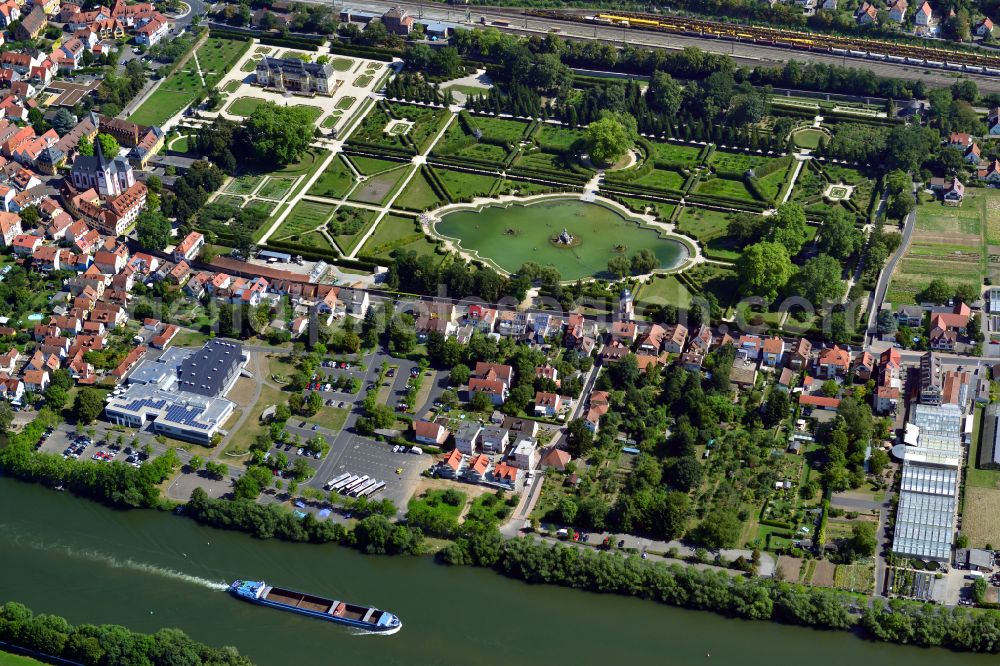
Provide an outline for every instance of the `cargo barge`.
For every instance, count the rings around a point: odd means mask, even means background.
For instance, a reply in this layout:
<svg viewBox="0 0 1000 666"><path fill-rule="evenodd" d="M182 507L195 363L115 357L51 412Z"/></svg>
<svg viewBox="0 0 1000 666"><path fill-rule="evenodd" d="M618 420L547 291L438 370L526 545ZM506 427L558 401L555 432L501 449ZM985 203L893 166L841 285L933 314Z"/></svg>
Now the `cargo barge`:
<svg viewBox="0 0 1000 666"><path fill-rule="evenodd" d="M401 621L394 614L371 607L359 606L341 601L328 599L290 590L270 586L262 581L243 581L237 580L230 585L229 590L231 594L246 601L361 629L366 631L384 633L394 633L402 627Z"/></svg>

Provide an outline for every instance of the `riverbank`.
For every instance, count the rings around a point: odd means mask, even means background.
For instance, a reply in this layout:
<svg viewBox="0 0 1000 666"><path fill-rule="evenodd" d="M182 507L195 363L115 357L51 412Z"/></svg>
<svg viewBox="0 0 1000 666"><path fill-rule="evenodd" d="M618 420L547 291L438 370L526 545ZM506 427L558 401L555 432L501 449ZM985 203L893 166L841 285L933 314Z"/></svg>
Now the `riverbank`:
<svg viewBox="0 0 1000 666"><path fill-rule="evenodd" d="M596 594L548 585L527 584L473 566L445 567L423 557L370 557L348 548L260 540L237 532L214 529L158 511L119 511L9 478L0 478L0 505L17 508L6 513L0 538L4 567L0 569L0 590L42 612L54 612L75 623L117 623L151 634L163 626L177 626L199 642L234 645L260 666L349 661L405 666L465 666L471 659L479 666L505 666L513 661L528 666L565 662L568 650L579 663L603 663L626 656L637 663L661 662L665 653L681 664L701 663L710 651L713 663L770 666L778 654L807 655L813 666L840 666L844 663L905 663L909 666L987 666L997 661L995 657L866 641L842 632L823 632L772 622L748 622L711 613L692 612L615 594ZM390 637L362 636L341 627L236 601L222 591L227 581L255 576L286 587L377 606L400 616L405 629ZM463 631L458 627L470 618L486 631Z"/></svg>

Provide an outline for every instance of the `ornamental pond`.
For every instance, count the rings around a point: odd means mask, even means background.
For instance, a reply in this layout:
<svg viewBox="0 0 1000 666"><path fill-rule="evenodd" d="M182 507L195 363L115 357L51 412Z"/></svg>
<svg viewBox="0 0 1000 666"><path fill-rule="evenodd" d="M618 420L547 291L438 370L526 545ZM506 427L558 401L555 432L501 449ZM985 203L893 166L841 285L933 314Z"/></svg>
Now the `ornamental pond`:
<svg viewBox="0 0 1000 666"><path fill-rule="evenodd" d="M514 272L527 261L554 266L567 281L607 275L607 262L618 253L630 257L643 248L652 251L658 261L658 269L671 269L679 266L688 258L688 250L680 241L619 212L608 205L561 197L513 205L490 204L479 209L463 209L444 213L435 225L435 230L439 235L455 240L463 250L474 253L507 272ZM565 230L571 238L568 243L558 240Z"/></svg>

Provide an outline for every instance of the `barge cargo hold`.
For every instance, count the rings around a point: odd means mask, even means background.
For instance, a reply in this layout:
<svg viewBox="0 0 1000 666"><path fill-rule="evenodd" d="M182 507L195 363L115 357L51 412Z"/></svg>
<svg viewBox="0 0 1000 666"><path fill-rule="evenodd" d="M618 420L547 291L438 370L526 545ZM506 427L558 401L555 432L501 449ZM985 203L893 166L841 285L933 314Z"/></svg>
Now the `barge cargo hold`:
<svg viewBox="0 0 1000 666"><path fill-rule="evenodd" d="M382 633L394 633L403 627L401 621L394 614L371 607L365 607L271 586L262 581L238 581L233 582L229 588L230 593L238 598L260 605L267 606L361 629L366 631Z"/></svg>

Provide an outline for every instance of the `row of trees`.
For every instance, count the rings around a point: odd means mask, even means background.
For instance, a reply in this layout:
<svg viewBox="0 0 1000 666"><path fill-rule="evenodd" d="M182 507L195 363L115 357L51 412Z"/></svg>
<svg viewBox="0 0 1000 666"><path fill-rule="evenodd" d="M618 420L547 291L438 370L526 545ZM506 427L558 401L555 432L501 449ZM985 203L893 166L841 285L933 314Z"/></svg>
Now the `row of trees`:
<svg viewBox="0 0 1000 666"><path fill-rule="evenodd" d="M649 599L669 605L714 612L743 619L768 620L824 629L847 630L857 626L869 637L880 641L929 647L941 646L964 651L1000 652L1000 613L971 611L962 607L945 607L913 602L876 600L865 607L858 622L850 615L857 602L851 595L831 590L786 583L768 579L735 577L723 572L676 565L664 565L633 556L627 557L561 545L547 545L529 538L504 541L496 533L483 533L460 539L443 551L441 559L447 563L489 567L518 580Z"/></svg>
<svg viewBox="0 0 1000 666"><path fill-rule="evenodd" d="M8 602L0 606L0 641L67 661L61 663L75 663L87 666L103 666L107 664L130 665L175 666L181 664L189 666L253 666L252 662L232 647L215 648L192 639L180 629L164 628L153 634L142 634L120 625L72 625L63 617L46 614L36 614L20 603Z"/></svg>
<svg viewBox="0 0 1000 666"><path fill-rule="evenodd" d="M126 508L152 508L160 505L160 493L157 486L173 472L179 462L172 448L137 469L121 461L99 464L62 457L61 455L35 451L38 441L45 429L58 423L58 417L44 407L33 422L19 433L11 436L9 445L0 452L0 469L12 476L54 487L62 485L75 494L91 498L108 505Z"/></svg>

